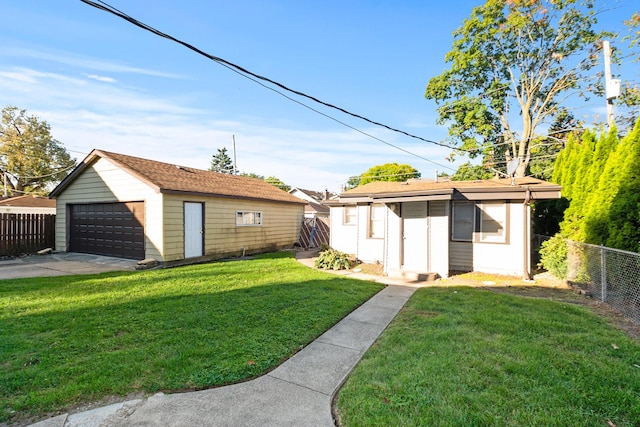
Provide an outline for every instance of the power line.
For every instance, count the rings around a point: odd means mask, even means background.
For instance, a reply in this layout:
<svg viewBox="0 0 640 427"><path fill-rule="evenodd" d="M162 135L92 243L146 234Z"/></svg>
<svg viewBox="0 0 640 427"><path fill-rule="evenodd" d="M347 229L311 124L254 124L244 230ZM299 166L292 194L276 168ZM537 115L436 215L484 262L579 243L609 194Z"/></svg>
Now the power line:
<svg viewBox="0 0 640 427"><path fill-rule="evenodd" d="M286 98L351 129L377 140L383 143L413 156L447 169L454 170L454 168L438 163L369 134L315 109L261 82L266 82L301 97L306 98L324 106L337 110L343 113L370 123L421 141L458 151L468 152L469 151L446 144L424 138L370 119L314 97L303 92L292 89L283 84L258 74L252 72L238 65L219 57L209 54L194 46L170 35L162 32L132 17L103 1L80 0L84 3L103 11L110 13L160 37L173 41L211 60L264 87L277 93Z"/></svg>

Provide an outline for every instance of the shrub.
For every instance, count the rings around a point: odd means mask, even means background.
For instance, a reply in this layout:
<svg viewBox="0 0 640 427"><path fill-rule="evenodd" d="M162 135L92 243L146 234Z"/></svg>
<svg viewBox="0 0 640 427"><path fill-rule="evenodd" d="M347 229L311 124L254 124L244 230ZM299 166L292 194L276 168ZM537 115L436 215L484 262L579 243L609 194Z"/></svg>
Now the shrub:
<svg viewBox="0 0 640 427"><path fill-rule="evenodd" d="M353 260L350 255L336 250L331 248L329 248L319 253L318 257L315 262L316 269L317 268L338 270L345 269L350 269L354 261Z"/></svg>
<svg viewBox="0 0 640 427"><path fill-rule="evenodd" d="M541 259L541 263L544 268L558 278L565 278L567 274L567 239L560 234L556 234L550 239L542 243L540 250Z"/></svg>

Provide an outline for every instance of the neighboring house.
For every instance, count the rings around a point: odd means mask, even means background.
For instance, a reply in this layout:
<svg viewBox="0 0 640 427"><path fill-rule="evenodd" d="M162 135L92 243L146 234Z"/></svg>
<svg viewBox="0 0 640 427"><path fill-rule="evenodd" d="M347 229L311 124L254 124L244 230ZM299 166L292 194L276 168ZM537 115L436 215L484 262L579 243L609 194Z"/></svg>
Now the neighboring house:
<svg viewBox="0 0 640 427"><path fill-rule="evenodd" d="M0 199L0 214L6 213L13 214L56 214L56 202L48 198L30 195L23 195L4 199Z"/></svg>
<svg viewBox="0 0 640 427"><path fill-rule="evenodd" d="M292 188L289 193L308 202L305 208L305 218L324 217L328 218L330 213L329 207L322 204L324 201L328 200L332 197L335 197L335 194L331 193L326 190L322 192L313 191L299 188Z"/></svg>
<svg viewBox="0 0 640 427"><path fill-rule="evenodd" d="M293 188L288 192L299 198L307 201L305 208L304 220L302 226L299 241L300 246L307 249L315 248L319 248L330 243L330 208L323 204L327 201L336 196L327 190L320 192L297 188Z"/></svg>
<svg viewBox="0 0 640 427"><path fill-rule="evenodd" d="M49 195L57 200L56 249L64 251L90 253L134 259L152 258L162 262L219 258L290 247L297 241L303 215L305 202L262 180L201 170L94 149Z"/></svg>
<svg viewBox="0 0 640 427"><path fill-rule="evenodd" d="M354 255L362 261L382 263L386 274L393 276L419 277L433 272L445 278L453 272L467 272L472 271L528 277L532 274L531 257L531 202L560 198L560 186L532 178L520 178L513 181L509 179L474 181L450 181L444 182L413 180L404 183L392 182L373 182L341 194L337 200L329 202L331 209L331 247Z"/></svg>

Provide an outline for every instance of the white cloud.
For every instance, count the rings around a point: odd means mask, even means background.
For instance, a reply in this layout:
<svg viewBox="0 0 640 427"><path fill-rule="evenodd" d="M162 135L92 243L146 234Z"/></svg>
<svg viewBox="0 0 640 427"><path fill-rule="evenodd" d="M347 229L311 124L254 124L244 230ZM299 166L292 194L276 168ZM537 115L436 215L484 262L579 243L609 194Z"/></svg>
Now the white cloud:
<svg viewBox="0 0 640 427"><path fill-rule="evenodd" d="M152 95L114 82L108 85L101 84L108 78L97 74L85 75L81 78L26 68L0 68L0 90L9 104L18 106L40 116L51 125L53 136L64 144L76 158L81 159L95 148L204 169L209 168L211 157L222 146L232 151L232 135L235 135L238 167L240 171L277 176L289 185L312 189L338 191L350 176L361 173L373 165L389 162L410 163L422 171L424 176L430 176L433 165L392 148L351 129L347 128L336 130L293 129L268 123L265 118L253 119L226 116L213 108L188 106L187 100ZM410 150L426 158L444 159L449 150L426 144L417 144L411 140ZM402 145L396 133L376 128L360 128L365 132L394 144Z"/></svg>
<svg viewBox="0 0 640 427"><path fill-rule="evenodd" d="M94 74L85 74L86 77L97 81L109 83L116 83L117 81L116 79L109 77L96 75Z"/></svg>
<svg viewBox="0 0 640 427"><path fill-rule="evenodd" d="M174 79L182 79L184 77L177 74L155 70L129 66L122 64L116 62L76 55L72 53L57 50L48 52L26 48L0 47L0 53L3 57L26 58L46 61L66 65L76 68L89 69L104 72L122 73L135 74Z"/></svg>

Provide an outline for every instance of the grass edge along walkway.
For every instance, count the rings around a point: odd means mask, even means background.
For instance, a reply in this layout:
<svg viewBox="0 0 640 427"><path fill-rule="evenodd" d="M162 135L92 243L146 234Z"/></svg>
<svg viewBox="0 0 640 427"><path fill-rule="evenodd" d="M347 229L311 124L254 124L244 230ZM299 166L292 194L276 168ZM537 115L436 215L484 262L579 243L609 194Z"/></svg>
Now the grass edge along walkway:
<svg viewBox="0 0 640 427"><path fill-rule="evenodd" d="M12 422L62 412L76 405L129 394L194 390L234 383L258 376L272 369L317 337L385 286L377 283L351 279L307 268L296 262L291 252L262 255L253 260L213 263L150 271L0 281L0 422Z"/></svg>
<svg viewBox="0 0 640 427"><path fill-rule="evenodd" d="M401 425L406 426L520 426L524 425L583 426L637 426L640 419L640 341L630 337L584 307L566 303L503 294L485 290L458 287L454 288L424 288L417 291L351 374L336 398L337 412L343 426Z"/></svg>

